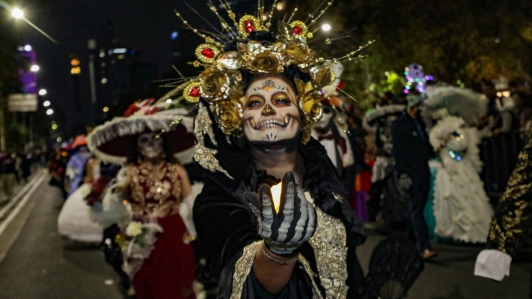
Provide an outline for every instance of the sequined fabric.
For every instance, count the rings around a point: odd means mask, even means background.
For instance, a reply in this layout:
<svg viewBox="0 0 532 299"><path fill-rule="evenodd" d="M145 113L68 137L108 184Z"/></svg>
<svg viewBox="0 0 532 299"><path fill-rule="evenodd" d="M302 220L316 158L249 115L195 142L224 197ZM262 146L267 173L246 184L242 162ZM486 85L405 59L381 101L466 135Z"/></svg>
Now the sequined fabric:
<svg viewBox="0 0 532 299"><path fill-rule="evenodd" d="M528 233L532 223L532 162L530 159L532 155L532 141L520 153L517 165L509 180L507 188L497 207L495 218L491 224L488 242L488 247L512 255L516 254L520 248L524 236Z"/></svg>
<svg viewBox="0 0 532 299"><path fill-rule="evenodd" d="M156 218L161 218L179 213L179 207L181 200L181 182L178 174L177 165L166 162L157 166L153 166L149 163L135 164L128 166L130 174L130 181L129 185L131 194L130 201L135 216L148 216Z"/></svg>
<svg viewBox="0 0 532 299"><path fill-rule="evenodd" d="M197 142L194 156L194 160L204 168L212 172L218 171L226 175L228 178L233 179L226 170L221 167L215 156L218 152L217 150L209 148L205 146L205 135L208 135L214 146L217 146L217 144L212 127L212 122L209 116L208 108L201 103L199 105L198 114L195 119L195 125L194 132Z"/></svg>
<svg viewBox="0 0 532 299"><path fill-rule="evenodd" d="M318 227L314 236L309 242L314 249L319 277L322 285L326 291L326 298L337 299L347 297L348 287L345 283L348 276L346 261L347 256L346 235L346 231L344 225L340 220L325 213L317 206L316 211L318 219Z"/></svg>
<svg viewBox="0 0 532 299"><path fill-rule="evenodd" d="M251 270L252 265L257 251L262 245L263 241L258 241L244 247L242 256L238 260L236 263L235 268L233 275L233 283L231 295L230 299L237 299L241 298L244 283Z"/></svg>
<svg viewBox="0 0 532 299"><path fill-rule="evenodd" d="M313 271L311 267L309 262L306 260L302 254L300 254L299 257L299 262L303 267L311 279L313 287L313 298L311 299L321 299L323 298L313 278L316 276Z"/></svg>

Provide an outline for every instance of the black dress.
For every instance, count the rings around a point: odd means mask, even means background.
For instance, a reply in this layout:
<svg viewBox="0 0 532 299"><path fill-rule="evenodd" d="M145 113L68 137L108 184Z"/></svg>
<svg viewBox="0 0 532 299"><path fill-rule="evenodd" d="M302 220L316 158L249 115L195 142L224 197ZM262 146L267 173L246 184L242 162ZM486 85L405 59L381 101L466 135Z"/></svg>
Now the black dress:
<svg viewBox="0 0 532 299"><path fill-rule="evenodd" d="M493 249L515 256L521 248L523 239L531 234L532 221L532 141L531 139L519 155L517 165L509 180L508 185L504 194L500 200L495 210L495 216L490 228L487 244L487 249ZM532 281L531 279L529 298L532 298Z"/></svg>
<svg viewBox="0 0 532 299"><path fill-rule="evenodd" d="M324 149L314 138L305 145L300 145L299 150L307 170L303 179L303 189L311 194L318 211L318 228L313 239L319 235L320 227L326 227L320 223L320 217L324 223L337 223L329 236L333 237L344 231L343 248L333 248L346 255L343 263L335 264L334 255L329 259L327 255L332 253L318 248L322 244L340 244L334 240L326 240L319 244L311 246L311 241L304 244L299 251L304 261L297 266L288 285L280 294L274 295L270 294L263 288L255 277L250 264L254 256L249 256L254 243L262 240L258 233L256 220L245 197L247 192L256 192L261 183L275 184L275 179L255 170L248 147L239 148L230 144L218 128L213 126L217 145L213 145L207 139L206 146L218 150L216 157L221 165L234 179L228 177L220 172L210 173L202 193L197 197L194 207L194 220L198 235L198 242L207 255L211 264L220 276L218 298L299 298L303 299L325 297L326 292L345 298L361 298L364 277L356 255L356 247L362 244L366 238L362 223L350 210L347 205L347 193ZM348 276L345 282L333 278L340 272L343 267ZM343 292L337 291L346 285L349 290ZM341 270L333 271L334 266Z"/></svg>

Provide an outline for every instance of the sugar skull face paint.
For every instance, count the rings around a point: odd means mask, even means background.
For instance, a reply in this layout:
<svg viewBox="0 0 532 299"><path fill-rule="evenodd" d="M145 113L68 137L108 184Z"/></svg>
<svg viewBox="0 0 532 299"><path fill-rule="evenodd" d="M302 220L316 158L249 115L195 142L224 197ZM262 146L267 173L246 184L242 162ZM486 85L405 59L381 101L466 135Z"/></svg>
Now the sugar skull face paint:
<svg viewBox="0 0 532 299"><path fill-rule="evenodd" d="M157 133L153 132L151 133L146 133L139 136L138 141L138 145L139 151L143 157L151 159L156 158L162 154L163 150L163 142L162 138L156 138Z"/></svg>
<svg viewBox="0 0 532 299"><path fill-rule="evenodd" d="M247 140L253 142L273 142L295 138L298 134L301 122L298 108L296 100L296 92L289 84L282 79L275 76L268 76L253 82L248 88L245 99L243 121L244 132Z"/></svg>
<svg viewBox="0 0 532 299"><path fill-rule="evenodd" d="M314 125L315 128L320 129L324 129L328 128L333 118L334 114L333 108L329 106L325 105L323 105L323 111L321 119L317 121Z"/></svg>

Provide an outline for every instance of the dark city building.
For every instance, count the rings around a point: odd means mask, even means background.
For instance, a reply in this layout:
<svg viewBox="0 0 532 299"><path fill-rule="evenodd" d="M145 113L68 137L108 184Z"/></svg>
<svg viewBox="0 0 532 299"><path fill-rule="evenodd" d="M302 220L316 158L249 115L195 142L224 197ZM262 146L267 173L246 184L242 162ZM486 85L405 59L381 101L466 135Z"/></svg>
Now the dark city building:
<svg viewBox="0 0 532 299"><path fill-rule="evenodd" d="M135 96L147 92L153 88L153 81L157 79L158 69L157 64L142 62L141 54L136 47L126 46L119 39L114 37L114 26L112 21L106 21L101 24L100 33L97 38L89 41L89 62L91 86L91 97L93 104L96 121L101 120L105 120L109 118L108 113L115 107L120 107L129 105L133 101L138 100Z"/></svg>

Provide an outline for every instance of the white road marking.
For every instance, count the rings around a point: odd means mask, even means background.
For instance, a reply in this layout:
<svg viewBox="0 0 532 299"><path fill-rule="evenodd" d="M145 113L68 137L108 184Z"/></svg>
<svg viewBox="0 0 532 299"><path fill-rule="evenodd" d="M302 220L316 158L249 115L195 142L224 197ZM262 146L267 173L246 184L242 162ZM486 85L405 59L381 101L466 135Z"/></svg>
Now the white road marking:
<svg viewBox="0 0 532 299"><path fill-rule="evenodd" d="M8 217L7 219L0 224L0 236L1 236L8 226L19 213L25 205L36 190L47 177L48 179L48 175L41 175L41 176L35 184L33 184L31 188L21 201L13 211Z"/></svg>
<svg viewBox="0 0 532 299"><path fill-rule="evenodd" d="M44 170L43 170L28 183L26 185L16 196L11 199L9 203L0 210L0 220L7 212L12 206L18 202L18 201L35 182L43 175L48 171Z"/></svg>

